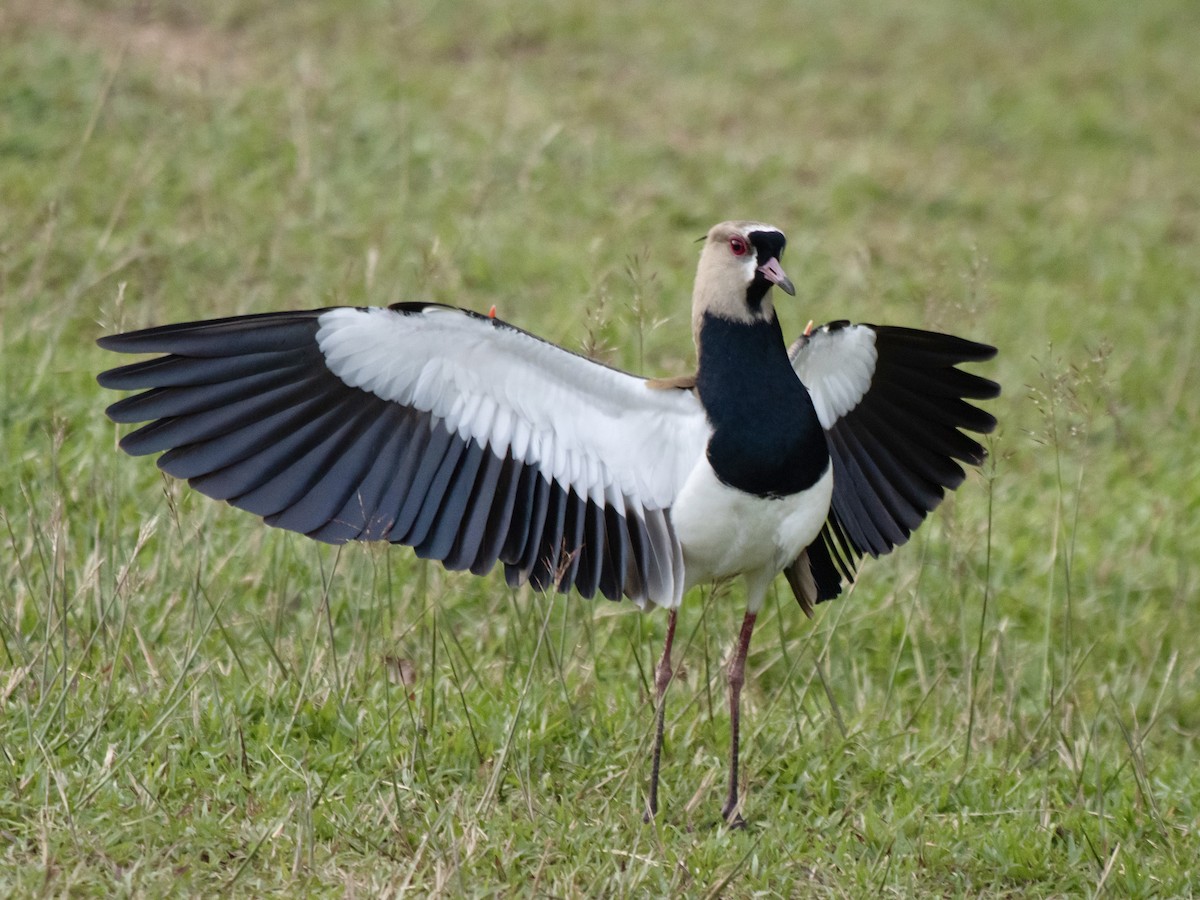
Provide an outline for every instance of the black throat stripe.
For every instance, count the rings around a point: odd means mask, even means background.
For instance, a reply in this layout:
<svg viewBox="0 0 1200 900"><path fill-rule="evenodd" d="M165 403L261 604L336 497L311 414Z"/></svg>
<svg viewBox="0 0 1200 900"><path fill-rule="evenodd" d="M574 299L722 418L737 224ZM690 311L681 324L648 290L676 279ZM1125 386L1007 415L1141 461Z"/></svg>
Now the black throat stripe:
<svg viewBox="0 0 1200 900"><path fill-rule="evenodd" d="M756 252L756 265L761 267L771 259L780 259L786 244L786 239L783 234L777 231L751 231L748 237ZM746 298L747 305L752 309L757 310L773 284L759 272L747 289Z"/></svg>

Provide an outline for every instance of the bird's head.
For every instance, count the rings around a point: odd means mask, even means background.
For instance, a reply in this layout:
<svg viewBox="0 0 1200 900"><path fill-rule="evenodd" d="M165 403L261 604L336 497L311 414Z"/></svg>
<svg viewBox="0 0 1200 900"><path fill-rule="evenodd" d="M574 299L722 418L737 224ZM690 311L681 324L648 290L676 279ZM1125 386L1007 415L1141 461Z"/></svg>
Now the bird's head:
<svg viewBox="0 0 1200 900"><path fill-rule="evenodd" d="M777 285L790 296L795 294L794 286L781 267L780 261L786 242L784 234L774 226L753 222L731 221L715 225L704 239L693 295L693 318L696 326L706 313L737 321L753 322L769 319L775 314L770 297L770 287Z"/></svg>

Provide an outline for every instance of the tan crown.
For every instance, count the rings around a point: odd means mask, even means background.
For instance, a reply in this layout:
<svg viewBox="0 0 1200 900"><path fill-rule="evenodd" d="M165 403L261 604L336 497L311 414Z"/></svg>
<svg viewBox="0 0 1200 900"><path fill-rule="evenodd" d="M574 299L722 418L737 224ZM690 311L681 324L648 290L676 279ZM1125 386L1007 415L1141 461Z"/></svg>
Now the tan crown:
<svg viewBox="0 0 1200 900"><path fill-rule="evenodd" d="M756 310L746 304L747 289L754 280L758 264L756 253L753 249L743 257L735 255L729 242L737 235L749 241L749 234L756 231L774 231L783 234L777 227L763 223L747 221L726 221L713 226L708 232L700 257L693 292L692 320L694 338L699 344L699 329L704 313L711 313L730 320L750 323L770 318L774 313L770 293Z"/></svg>

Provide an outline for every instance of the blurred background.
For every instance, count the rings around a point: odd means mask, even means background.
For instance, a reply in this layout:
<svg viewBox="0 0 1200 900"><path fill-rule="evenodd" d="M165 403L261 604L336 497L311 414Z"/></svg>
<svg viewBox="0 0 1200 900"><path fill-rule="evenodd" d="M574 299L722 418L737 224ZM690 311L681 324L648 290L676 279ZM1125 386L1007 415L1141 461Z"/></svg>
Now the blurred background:
<svg viewBox="0 0 1200 900"><path fill-rule="evenodd" d="M1200 7L1191 2L797 2L687 3L370 2L7 0L0 10L0 864L0 887L17 892L306 892L754 893L1189 894L1197 855L1200 483L1197 331L1200 327ZM648 375L681 374L694 364L688 315L698 236L729 217L770 221L790 235L785 264L798 295L779 304L786 334L836 318L941 329L998 345L1001 355L978 371L1003 383L991 458L894 558L868 562L853 593L806 621L784 590L771 601L750 662L747 834L714 829L728 732L721 667L741 614L740 587L692 597L682 622L689 639L669 708L666 817L655 830L640 825L660 619L619 606L542 597L418 564L405 549L317 546L204 499L118 452L96 373L121 361L95 348L98 335L165 322L294 308L432 300L488 311L575 350Z"/></svg>

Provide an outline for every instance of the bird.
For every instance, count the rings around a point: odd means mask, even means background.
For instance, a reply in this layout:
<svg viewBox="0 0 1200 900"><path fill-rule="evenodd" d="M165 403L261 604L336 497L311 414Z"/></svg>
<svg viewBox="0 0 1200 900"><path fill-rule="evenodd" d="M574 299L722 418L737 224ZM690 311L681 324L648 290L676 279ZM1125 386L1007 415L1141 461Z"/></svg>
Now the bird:
<svg viewBox="0 0 1200 900"><path fill-rule="evenodd" d="M500 563L508 585L630 601L645 610L666 608L665 641L655 671L655 731L644 819L657 816L666 693L673 676L672 647L680 603L692 587L741 577L745 585L745 612L727 669L731 734L727 792L720 816L731 827L745 826L739 789L740 700L754 624L771 586L781 571L806 616L855 579L862 557L883 555L900 545L987 454L975 436L993 432L997 419L973 403L999 397L999 384L959 367L992 359L995 346L914 328L831 321L786 344L775 306L775 289L793 297L797 290L781 264L787 238L778 227L750 220L715 224L702 240L692 297L693 375L654 379L619 370L557 346L495 316L430 302L261 313L155 327L99 338L104 350L158 356L102 372L101 387L135 393L107 406L111 421L141 426L120 438L120 448L134 456L158 454L157 466L200 492L262 517L266 523L325 542L382 541L410 546L417 556L483 576Z"/></svg>

